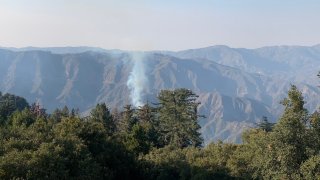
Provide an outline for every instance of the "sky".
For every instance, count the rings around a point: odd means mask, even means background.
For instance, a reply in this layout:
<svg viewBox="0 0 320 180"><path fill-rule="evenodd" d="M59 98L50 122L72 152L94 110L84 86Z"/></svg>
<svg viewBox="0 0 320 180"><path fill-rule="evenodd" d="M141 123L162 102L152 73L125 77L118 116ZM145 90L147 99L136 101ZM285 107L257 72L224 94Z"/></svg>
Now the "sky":
<svg viewBox="0 0 320 180"><path fill-rule="evenodd" d="M277 45L301 45L310 46L320 43L320 0L0 0L0 46L7 47L24 47L28 46L45 47L70 46L90 46L108 49L139 50L178 50L205 47L215 45L226 45L232 47L254 48Z"/></svg>

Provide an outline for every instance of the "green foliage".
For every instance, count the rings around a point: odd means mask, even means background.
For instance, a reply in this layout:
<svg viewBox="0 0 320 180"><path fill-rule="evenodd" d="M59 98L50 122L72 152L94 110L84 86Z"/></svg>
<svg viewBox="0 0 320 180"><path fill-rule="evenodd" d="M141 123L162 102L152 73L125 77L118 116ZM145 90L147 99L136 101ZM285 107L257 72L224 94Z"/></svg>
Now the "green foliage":
<svg viewBox="0 0 320 180"><path fill-rule="evenodd" d="M11 123L1 129L0 134L0 179L41 179L45 178L52 179L129 179L129 177L138 177L134 157L122 146L120 142L110 139L102 122L94 121L85 121L78 117L63 117L60 122L51 123L44 117L36 117L27 109L20 112L15 112L10 119Z"/></svg>
<svg viewBox="0 0 320 180"><path fill-rule="evenodd" d="M32 113L31 113L29 109L28 110L27 108L22 111L17 111L14 113L13 114L10 120L10 122L12 125L13 126L30 126L33 122L34 124L35 118Z"/></svg>
<svg viewBox="0 0 320 180"><path fill-rule="evenodd" d="M133 126L137 123L137 119L134 115L135 110L133 109L131 105L127 105L124 107L124 111L121 113L121 117L119 122L117 128L120 133L125 134L131 131Z"/></svg>
<svg viewBox="0 0 320 180"><path fill-rule="evenodd" d="M302 164L300 170L303 176L303 179L313 180L318 179L320 179L320 155L316 155L309 158L309 159Z"/></svg>
<svg viewBox="0 0 320 180"><path fill-rule="evenodd" d="M10 94L6 94L2 95L1 91L0 93L0 126L6 124L9 116L15 112L16 110L20 111L24 109L29 107L29 105L25 99L21 97Z"/></svg>
<svg viewBox="0 0 320 180"><path fill-rule="evenodd" d="M71 117L75 117L76 113L75 112L73 116L72 113L69 112L69 108L66 106L65 105L63 109L58 109L60 108L55 109L51 115L49 115L50 120L54 122L55 123L59 122L63 119L61 118Z"/></svg>
<svg viewBox="0 0 320 180"><path fill-rule="evenodd" d="M285 107L285 111L276 124L270 123L265 117L256 128L249 129L243 133L243 144L211 143L205 147L201 147L202 141L199 131L196 95L188 89L164 90L160 92L158 106L153 107L148 104L136 109L129 105L124 107L123 111L119 112L115 110L111 114L105 103L96 105L88 117L82 118L76 109L69 111L68 107L57 109L50 115L40 115L34 111L35 106L29 107L28 103L22 98L11 95L0 96L6 103L0 105L0 179L167 179L289 179L320 179L320 114L317 110L310 116L304 106L303 97L296 87L292 86L282 103ZM11 102L10 98L18 99L18 105Z"/></svg>
<svg viewBox="0 0 320 180"><path fill-rule="evenodd" d="M317 163L317 156L319 153L319 140L317 140L317 134L319 134L319 116L316 112L311 116L309 116L307 111L304 107L304 101L300 91L294 86L292 86L288 93L288 98L283 99L282 103L285 107L285 110L278 122L272 129L272 131L267 131L263 128L254 129L246 132L243 136L244 143L241 148L235 151L235 162L230 163L236 171L232 170L232 171L245 178L264 179L310 179L314 179L315 175L312 171L317 171L317 167L313 163ZM236 164L240 161L245 165L240 167ZM242 167L247 167L242 170Z"/></svg>
<svg viewBox="0 0 320 180"><path fill-rule="evenodd" d="M269 122L267 117L263 116L261 122L260 121L257 125L258 128L264 131L268 132L272 131L274 124L275 123L271 123Z"/></svg>
<svg viewBox="0 0 320 180"><path fill-rule="evenodd" d="M154 108L150 107L148 104L137 109L132 109L131 106L126 106L124 111L122 114L122 119L120 123L119 130L119 134L122 138L123 143L127 149L137 155L141 153L146 154L153 147L158 147L159 145L158 141L159 135L156 130L157 128L157 124L155 120Z"/></svg>
<svg viewBox="0 0 320 180"><path fill-rule="evenodd" d="M129 150L137 154L142 153L147 153L151 147L151 145L148 138L148 135L145 128L138 124L135 124L132 128L132 129L124 138L124 143L128 150Z"/></svg>
<svg viewBox="0 0 320 180"><path fill-rule="evenodd" d="M146 172L147 176L151 179L189 179L191 175L190 172L190 167L187 161L186 160L185 153L183 150L170 146L164 148L156 149L145 156L143 158L151 167L149 171ZM147 170L150 168L144 168Z"/></svg>
<svg viewBox="0 0 320 180"><path fill-rule="evenodd" d="M200 127L197 121L199 116L197 110L199 103L195 102L197 97L191 90L185 89L177 89L172 91L170 90L163 90L159 93L158 97L160 106L158 107L159 115L159 122L161 137L165 145L171 144L178 147L184 147L193 146L197 147L201 146L202 142L201 136L199 132Z"/></svg>
<svg viewBox="0 0 320 180"><path fill-rule="evenodd" d="M303 97L302 96L295 86L292 86L288 93L288 98L283 99L283 105L285 105L285 109L284 113L275 126L273 130L270 135L270 149L267 158L266 165L265 169L268 170L264 173L271 176L279 177L283 177L291 179L298 173L301 163L307 160L307 156L308 140L306 123L307 119L307 110L303 107L304 105Z"/></svg>
<svg viewBox="0 0 320 180"><path fill-rule="evenodd" d="M116 125L110 112L105 103L101 103L103 104L97 104L95 108L91 110L91 118L94 122L95 121L103 123L104 126L106 130L108 135L110 136L114 133L116 129Z"/></svg>
<svg viewBox="0 0 320 180"><path fill-rule="evenodd" d="M244 142L242 146L239 146L236 151L234 156L235 164L232 162L230 162L229 166L234 166L235 171L232 171L239 175L238 173L240 173L246 177L252 176L249 178L256 179L263 179L263 172L265 164L265 157L269 150L270 150L271 146L269 143L270 141L270 133L260 129L251 129L245 132L244 132L242 137ZM241 163L239 165L238 160L239 159ZM236 166L241 165L241 168ZM239 170L242 169L241 171Z"/></svg>
<svg viewBox="0 0 320 180"><path fill-rule="evenodd" d="M146 133L149 143L154 147L161 147L163 146L162 142L159 141L160 137L159 131L159 123L157 115L157 109L153 107L152 107L148 104L147 104L137 109L137 117L139 121L139 123L142 127Z"/></svg>
<svg viewBox="0 0 320 180"><path fill-rule="evenodd" d="M320 113L317 111L310 116L310 130L308 132L309 134L307 135L311 138L309 138L310 144L312 147L310 148L314 150L313 154L320 154Z"/></svg>
<svg viewBox="0 0 320 180"><path fill-rule="evenodd" d="M232 145L215 144L211 144L208 148L202 149L191 147L181 149L173 146L165 146L167 147L152 150L149 154L143 156L142 160L144 163L144 167L147 179L234 179L234 177L228 175L228 170L225 166L233 149Z"/></svg>

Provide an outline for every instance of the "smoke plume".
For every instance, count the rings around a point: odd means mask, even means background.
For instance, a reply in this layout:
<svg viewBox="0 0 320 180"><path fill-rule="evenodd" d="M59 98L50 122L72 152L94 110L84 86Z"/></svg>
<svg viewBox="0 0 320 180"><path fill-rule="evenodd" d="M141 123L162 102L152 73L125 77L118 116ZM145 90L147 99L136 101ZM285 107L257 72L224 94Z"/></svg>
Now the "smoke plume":
<svg viewBox="0 0 320 180"><path fill-rule="evenodd" d="M143 105L142 94L148 84L148 81L145 70L145 62L144 64L145 54L142 52L134 52L130 54L131 58L131 61L133 64L132 70L128 78L127 85L130 91L130 96L133 106L138 107Z"/></svg>

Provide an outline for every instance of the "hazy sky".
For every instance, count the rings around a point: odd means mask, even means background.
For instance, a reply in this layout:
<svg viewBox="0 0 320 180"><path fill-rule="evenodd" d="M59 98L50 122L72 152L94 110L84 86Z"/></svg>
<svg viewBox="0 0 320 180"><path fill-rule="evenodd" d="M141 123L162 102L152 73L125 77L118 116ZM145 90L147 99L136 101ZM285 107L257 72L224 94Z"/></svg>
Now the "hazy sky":
<svg viewBox="0 0 320 180"><path fill-rule="evenodd" d="M0 0L0 46L22 47L27 46L94 46L109 49L144 50L158 49L165 50L176 50L202 47L220 44L236 47L252 48L273 45L312 45L320 43L320 0Z"/></svg>

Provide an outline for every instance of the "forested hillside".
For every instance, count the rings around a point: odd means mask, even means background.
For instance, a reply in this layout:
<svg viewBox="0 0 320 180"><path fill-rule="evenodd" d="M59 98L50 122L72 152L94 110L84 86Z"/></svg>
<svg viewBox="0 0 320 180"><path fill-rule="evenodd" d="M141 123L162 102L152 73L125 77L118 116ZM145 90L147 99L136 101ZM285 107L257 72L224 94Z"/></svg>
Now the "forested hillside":
<svg viewBox="0 0 320 180"><path fill-rule="evenodd" d="M203 139L199 132L200 126L198 122L203 116L198 111L198 96L189 89L161 90L157 96L158 104L147 104L137 109L128 104L121 110L115 108L112 112L105 103L97 104L86 117L80 117L77 109L64 108L55 110L51 113L46 113L45 109L36 104L29 105L24 98L8 94L0 94L0 179L167 179L315 179L320 177L320 112L309 113L304 107L305 102L301 92L292 84L287 96L280 102L284 107L284 111L276 124L269 122L266 117L254 127L242 134L243 144L229 144L218 141L203 147Z"/></svg>

